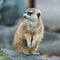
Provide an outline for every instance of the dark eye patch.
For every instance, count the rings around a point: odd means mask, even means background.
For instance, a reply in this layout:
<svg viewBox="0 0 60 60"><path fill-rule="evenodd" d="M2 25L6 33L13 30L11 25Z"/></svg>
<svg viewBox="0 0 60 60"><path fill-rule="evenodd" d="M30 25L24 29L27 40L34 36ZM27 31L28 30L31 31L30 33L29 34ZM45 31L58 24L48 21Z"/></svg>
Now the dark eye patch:
<svg viewBox="0 0 60 60"><path fill-rule="evenodd" d="M34 14L31 12L26 13L29 15Z"/></svg>
<svg viewBox="0 0 60 60"><path fill-rule="evenodd" d="M38 13L37 15L38 19L40 17L40 13Z"/></svg>

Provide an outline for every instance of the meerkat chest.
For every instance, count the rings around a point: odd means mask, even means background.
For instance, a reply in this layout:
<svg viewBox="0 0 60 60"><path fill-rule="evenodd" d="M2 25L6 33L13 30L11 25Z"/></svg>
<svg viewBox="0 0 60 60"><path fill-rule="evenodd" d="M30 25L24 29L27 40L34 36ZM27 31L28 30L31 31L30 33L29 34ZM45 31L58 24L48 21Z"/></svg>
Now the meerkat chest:
<svg viewBox="0 0 60 60"><path fill-rule="evenodd" d="M33 32L38 32L40 30L40 26L28 26L27 29L28 31Z"/></svg>
<svg viewBox="0 0 60 60"><path fill-rule="evenodd" d="M32 27L27 27L27 30L31 32L35 32L39 29Z"/></svg>

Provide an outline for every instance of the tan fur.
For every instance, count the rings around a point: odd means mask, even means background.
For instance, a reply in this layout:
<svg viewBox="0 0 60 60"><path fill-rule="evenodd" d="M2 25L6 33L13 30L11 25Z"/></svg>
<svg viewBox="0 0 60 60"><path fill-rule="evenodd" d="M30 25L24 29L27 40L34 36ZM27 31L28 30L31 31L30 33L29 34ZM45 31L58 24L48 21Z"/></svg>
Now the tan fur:
<svg viewBox="0 0 60 60"><path fill-rule="evenodd" d="M44 28L41 18L40 17L37 21L37 26L34 27L30 25L30 21L27 20L27 19L20 24L15 34L14 39L14 45L16 48L18 52L25 54L38 54L36 52L38 49L39 44L42 38L43 38ZM30 40L33 39L32 41ZM32 46L31 44L32 42Z"/></svg>

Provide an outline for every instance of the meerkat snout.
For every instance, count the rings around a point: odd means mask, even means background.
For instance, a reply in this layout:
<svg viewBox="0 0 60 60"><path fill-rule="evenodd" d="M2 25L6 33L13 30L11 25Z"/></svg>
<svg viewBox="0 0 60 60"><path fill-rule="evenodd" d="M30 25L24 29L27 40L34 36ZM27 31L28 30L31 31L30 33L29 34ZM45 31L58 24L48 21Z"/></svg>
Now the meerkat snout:
<svg viewBox="0 0 60 60"><path fill-rule="evenodd" d="M23 17L26 18L25 14Z"/></svg>

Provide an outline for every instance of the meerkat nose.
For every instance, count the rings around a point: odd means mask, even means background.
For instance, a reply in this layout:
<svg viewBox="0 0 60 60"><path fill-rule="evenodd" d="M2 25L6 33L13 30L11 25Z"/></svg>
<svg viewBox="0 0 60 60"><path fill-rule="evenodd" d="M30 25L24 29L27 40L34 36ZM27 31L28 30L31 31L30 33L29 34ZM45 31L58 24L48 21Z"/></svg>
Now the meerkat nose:
<svg viewBox="0 0 60 60"><path fill-rule="evenodd" d="M26 16L24 16L22 17L26 18Z"/></svg>

